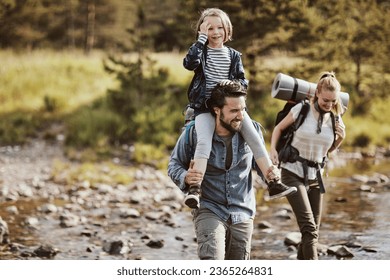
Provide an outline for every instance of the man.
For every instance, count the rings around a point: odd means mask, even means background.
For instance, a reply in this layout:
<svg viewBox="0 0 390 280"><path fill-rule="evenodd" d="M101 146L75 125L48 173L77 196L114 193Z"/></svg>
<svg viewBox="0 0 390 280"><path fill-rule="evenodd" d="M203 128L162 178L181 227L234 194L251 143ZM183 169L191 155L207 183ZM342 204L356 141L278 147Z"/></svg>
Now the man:
<svg viewBox="0 0 390 280"><path fill-rule="evenodd" d="M198 245L198 255L200 259L238 259L242 260L250 259L251 241L253 229L253 222L256 210L254 190L252 183L251 172L253 165L253 155L249 147L239 132L243 118L243 114L246 109L246 92L239 83L233 82L226 84L218 84L212 92L208 105L215 118L215 131L212 142L212 149L205 175L192 168L190 148L185 139L185 131L180 137L172 153L168 167L168 174L179 188L186 193L189 187L202 181L200 204L199 208L192 210L194 224ZM253 124L263 140L259 124ZM196 140L196 131L193 136Z"/></svg>

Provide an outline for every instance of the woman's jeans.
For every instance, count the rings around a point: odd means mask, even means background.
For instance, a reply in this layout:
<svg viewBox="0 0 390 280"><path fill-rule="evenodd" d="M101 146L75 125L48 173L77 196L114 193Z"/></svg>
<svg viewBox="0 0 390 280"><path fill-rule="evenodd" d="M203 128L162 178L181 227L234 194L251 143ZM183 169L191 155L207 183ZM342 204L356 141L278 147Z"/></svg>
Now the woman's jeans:
<svg viewBox="0 0 390 280"><path fill-rule="evenodd" d="M302 236L301 238L301 242L298 247L298 252L297 259L312 260L318 259L317 244L318 244L320 220L321 220L322 204L323 194L321 194L317 180L309 180L309 187L305 187L303 178L298 177L297 175L285 169L282 169L281 174L281 179L284 184L291 187L294 186L297 188L297 192L288 196L287 197L294 213Z"/></svg>
<svg viewBox="0 0 390 280"><path fill-rule="evenodd" d="M253 229L253 219L237 224L232 224L230 220L224 221L207 208L202 208L198 210L193 210L193 218L198 246L198 255L201 260L250 260L251 240Z"/></svg>

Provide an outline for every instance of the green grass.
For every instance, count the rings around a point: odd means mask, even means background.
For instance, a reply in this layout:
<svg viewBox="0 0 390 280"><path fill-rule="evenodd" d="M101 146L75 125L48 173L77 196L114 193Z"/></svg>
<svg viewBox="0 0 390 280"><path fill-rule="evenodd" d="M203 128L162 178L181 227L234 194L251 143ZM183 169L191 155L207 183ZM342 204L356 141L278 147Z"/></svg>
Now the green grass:
<svg viewBox="0 0 390 280"><path fill-rule="evenodd" d="M9 50L1 50L0 55L0 141L1 145L23 143L24 139L34 135L34 131L45 126L52 121L62 121L75 130L86 134L84 141L86 145L91 137L86 132L95 130L97 134L114 127L120 129L121 125L115 115L109 114L102 109L95 111L92 105L94 101L105 97L108 89L117 87L115 79L104 71L102 62L105 55L101 53L97 53L87 56L80 52L59 52L44 50L31 52L19 53ZM390 138L390 97L380 100L372 101L369 113L362 117L352 117L349 110L344 117L347 128L347 137L342 147L360 146L358 147L389 146ZM152 55L157 67L167 68L169 75L169 82L187 87L193 74L182 66L183 53L159 53ZM266 99L265 103L252 106L251 115L257 120L264 124L272 125L276 111L275 105L280 103L282 108L282 101ZM283 67L295 62L284 56L276 60L272 57L264 59L265 63L278 63ZM83 127L82 122L86 117L94 119L95 127ZM273 85L270 80L264 88ZM353 95L351 95L351 106L353 106ZM272 64L275 71L279 68ZM269 129L266 137L271 136ZM74 116L71 123L68 118ZM110 117L104 123L105 117ZM177 113L178 118L182 116Z"/></svg>
<svg viewBox="0 0 390 280"><path fill-rule="evenodd" d="M104 96L108 87L112 87L116 84L113 79L103 71L101 55L97 54L86 56L78 52L35 51L30 53L17 53L10 51L0 51L0 57L1 64L0 69L0 111L2 114L21 110L35 112L54 111L60 114L69 113L81 106L88 104L95 99Z"/></svg>

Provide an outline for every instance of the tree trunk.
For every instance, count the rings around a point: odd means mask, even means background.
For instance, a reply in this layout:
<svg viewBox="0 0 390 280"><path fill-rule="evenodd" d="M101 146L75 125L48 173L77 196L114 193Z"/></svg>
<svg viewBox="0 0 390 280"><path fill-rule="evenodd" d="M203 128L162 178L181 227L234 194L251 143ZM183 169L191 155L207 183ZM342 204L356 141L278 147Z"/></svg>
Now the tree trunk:
<svg viewBox="0 0 390 280"><path fill-rule="evenodd" d="M68 32L67 30L68 38L68 48L73 49L75 48L75 40L74 33L75 35L74 22L74 11L73 0L69 0L67 1L68 9Z"/></svg>
<svg viewBox="0 0 390 280"><path fill-rule="evenodd" d="M89 54L92 49L93 49L95 37L95 1L93 0L89 0L86 2L87 8L87 14L85 36L85 54Z"/></svg>

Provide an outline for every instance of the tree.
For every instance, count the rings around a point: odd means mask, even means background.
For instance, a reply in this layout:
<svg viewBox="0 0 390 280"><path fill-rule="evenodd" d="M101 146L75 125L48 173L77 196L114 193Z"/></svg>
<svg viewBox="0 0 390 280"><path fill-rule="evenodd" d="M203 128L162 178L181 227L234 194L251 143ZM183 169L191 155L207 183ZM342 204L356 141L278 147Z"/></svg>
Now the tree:
<svg viewBox="0 0 390 280"><path fill-rule="evenodd" d="M156 144L172 142L164 138L171 137L166 132L172 130L172 121L165 122L162 120L169 120L169 111L172 110L171 105L166 98L171 88L167 85L168 75L167 69L155 69L155 62L150 58L149 53L152 42L151 37L147 29L147 18L142 5L140 4L137 9L135 27L128 30L131 48L125 53L121 55L111 55L105 63L105 69L116 76L120 84L119 90L108 90L107 99L113 111L118 113L122 117L126 124L126 128L123 132L120 141L137 141L145 143L152 143ZM165 126L167 130L160 129Z"/></svg>
<svg viewBox="0 0 390 280"><path fill-rule="evenodd" d="M355 1L349 0L328 2L320 0L315 2L315 8L317 11L317 19L320 24L315 26L314 32L318 36L310 46L306 46L302 48L300 53L313 62L312 64L323 68L328 67L343 75L342 84L355 93L353 100L354 104L353 113L358 114L363 114L367 112L370 104L369 100L382 95L381 90L388 81L385 79L379 81L374 78L375 73L382 73L383 77L388 70L385 66L388 60L384 56L389 48L388 32L389 20L388 12L390 7L379 4L375 0L363 1Z"/></svg>

